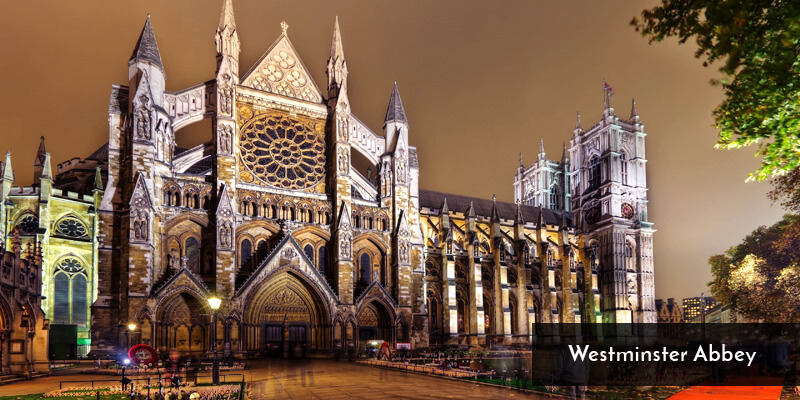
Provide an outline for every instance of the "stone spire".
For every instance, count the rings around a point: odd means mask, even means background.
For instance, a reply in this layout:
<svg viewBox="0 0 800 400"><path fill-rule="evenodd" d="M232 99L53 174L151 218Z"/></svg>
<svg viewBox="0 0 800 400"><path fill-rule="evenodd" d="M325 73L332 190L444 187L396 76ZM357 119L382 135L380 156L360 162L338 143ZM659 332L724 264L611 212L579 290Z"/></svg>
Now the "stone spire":
<svg viewBox="0 0 800 400"><path fill-rule="evenodd" d="M45 141L44 136L40 136L40 143L34 162L34 169L33 184L38 185L43 174L43 168L45 163L46 155Z"/></svg>
<svg viewBox="0 0 800 400"><path fill-rule="evenodd" d="M524 225L524 220L522 214L521 207L520 203L516 203L516 213L515 224L518 225Z"/></svg>
<svg viewBox="0 0 800 400"><path fill-rule="evenodd" d="M584 130L582 128L580 113L579 110L576 114L576 119L575 130L576 132Z"/></svg>
<svg viewBox="0 0 800 400"><path fill-rule="evenodd" d="M470 203L466 211L465 212L465 216L468 218L475 218L476 216L474 209L473 203L471 200Z"/></svg>
<svg viewBox="0 0 800 400"><path fill-rule="evenodd" d="M630 120L633 121L638 121L639 119L638 110L637 110L635 98L633 98L632 101L631 111Z"/></svg>
<svg viewBox="0 0 800 400"><path fill-rule="evenodd" d="M53 177L52 175L51 160L51 156L49 152L45 152L44 161L42 168L42 172L40 176L41 179L47 179L52 181Z"/></svg>
<svg viewBox="0 0 800 400"><path fill-rule="evenodd" d="M614 109L612 105L612 100L613 90L609 84L604 80L604 85L603 89L604 95L604 116L607 117L614 114Z"/></svg>
<svg viewBox="0 0 800 400"><path fill-rule="evenodd" d="M328 77L328 86L329 98L338 97L342 92L346 92L346 85L348 72L345 59L340 29L337 15L335 22L332 43L326 73Z"/></svg>
<svg viewBox="0 0 800 400"><path fill-rule="evenodd" d="M387 111L386 117L384 123L384 128L386 124L392 121L397 121L403 123L407 125L408 124L406 116L402 102L397 85L395 81L391 95L389 105Z"/></svg>
<svg viewBox="0 0 800 400"><path fill-rule="evenodd" d="M7 150L5 161L3 179L7 181L12 182L14 181L14 175L12 166L11 161L11 152Z"/></svg>
<svg viewBox="0 0 800 400"><path fill-rule="evenodd" d="M228 27L235 31L236 25L231 0L223 0L223 7L221 12L220 19L217 32L222 32Z"/></svg>
<svg viewBox="0 0 800 400"><path fill-rule="evenodd" d="M567 162L568 162L567 147L565 142L563 143L562 156L562 163Z"/></svg>
<svg viewBox="0 0 800 400"><path fill-rule="evenodd" d="M38 166L40 167L44 165L46 151L45 144L45 140L44 136L40 136L40 143L36 156L34 164L34 166Z"/></svg>
<svg viewBox="0 0 800 400"><path fill-rule="evenodd" d="M440 208L440 216L443 230L449 230L450 226L449 209L447 202L447 198L445 197L442 204Z"/></svg>
<svg viewBox="0 0 800 400"><path fill-rule="evenodd" d="M524 168L523 155L521 151L519 154L519 166L520 168Z"/></svg>
<svg viewBox="0 0 800 400"><path fill-rule="evenodd" d="M163 71L163 66L160 54L153 29L151 24L150 15L148 14L147 19L136 45L129 62L136 61L146 61L158 67Z"/></svg>
<svg viewBox="0 0 800 400"><path fill-rule="evenodd" d="M102 181L102 175L100 166L96 166L95 176L94 183L94 189L97 190L104 190L103 184Z"/></svg>
<svg viewBox="0 0 800 400"><path fill-rule="evenodd" d="M493 222L498 222L501 220L500 219L497 207L497 203L496 199L497 199L496 195L492 195L493 202L492 213L492 217L491 217Z"/></svg>
<svg viewBox="0 0 800 400"><path fill-rule="evenodd" d="M540 147L538 155L538 159L541 160L547 159L546 158L546 156L544 148L543 139L544 138L540 138Z"/></svg>

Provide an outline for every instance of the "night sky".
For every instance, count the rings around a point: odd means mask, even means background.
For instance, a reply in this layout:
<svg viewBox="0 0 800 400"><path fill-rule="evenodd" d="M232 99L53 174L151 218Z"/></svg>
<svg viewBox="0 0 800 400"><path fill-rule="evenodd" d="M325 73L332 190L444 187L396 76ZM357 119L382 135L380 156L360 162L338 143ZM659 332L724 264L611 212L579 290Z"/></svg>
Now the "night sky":
<svg viewBox="0 0 800 400"><path fill-rule="evenodd" d="M758 164L753 148L728 152L712 149L716 138L711 111L722 100L721 89L708 84L717 75L714 67L705 68L693 56L694 44L678 45L676 41L650 45L628 23L654 1L342 1L292 2L233 0L241 44L240 69L242 76L280 34L279 21L289 22L289 37L319 86L325 93L325 70L335 15L339 17L349 73L348 92L355 115L379 134L393 81L397 81L410 125L410 144L418 147L422 189L513 201L513 178L521 150L527 166L535 160L541 136L549 157L560 160L562 143L570 139L578 109L587 128L601 117L603 78L615 89L614 106L621 119L629 117L631 98L635 97L647 137L649 216L655 227L656 296L680 298L699 295L711 278L707 258L734 245L757 226L774 223L783 212L764 197L770 186L765 183L745 183L745 178ZM213 35L218 23L222 0L118 1L36 1L6 3L0 21L4 43L0 82L0 150L11 149L17 185L30 185L39 136L44 135L54 163L85 157L108 140L107 110L111 84L127 84L127 63L148 13L151 17L167 76L167 90L178 90L213 78L215 64ZM211 139L210 123L205 121L177 133L179 145L194 145Z"/></svg>

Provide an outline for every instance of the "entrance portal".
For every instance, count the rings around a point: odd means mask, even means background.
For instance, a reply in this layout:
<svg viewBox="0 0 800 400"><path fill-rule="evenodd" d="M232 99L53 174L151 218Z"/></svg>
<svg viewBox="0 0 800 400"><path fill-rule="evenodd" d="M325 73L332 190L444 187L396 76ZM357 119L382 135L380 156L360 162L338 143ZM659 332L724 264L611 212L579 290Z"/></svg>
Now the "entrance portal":
<svg viewBox="0 0 800 400"><path fill-rule="evenodd" d="M329 318L327 308L313 290L298 277L286 271L262 284L261 289L248 303L249 307L247 312L248 330L247 351L273 357L304 357L312 350L326 349L330 347L330 329L328 325ZM257 337L261 340L252 340Z"/></svg>

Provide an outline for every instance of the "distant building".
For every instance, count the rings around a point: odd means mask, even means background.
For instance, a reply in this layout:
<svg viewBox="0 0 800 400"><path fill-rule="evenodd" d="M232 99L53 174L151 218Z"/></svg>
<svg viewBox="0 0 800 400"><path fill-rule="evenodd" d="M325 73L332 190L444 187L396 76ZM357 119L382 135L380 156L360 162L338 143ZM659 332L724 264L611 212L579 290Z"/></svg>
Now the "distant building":
<svg viewBox="0 0 800 400"><path fill-rule="evenodd" d="M669 298L665 304L663 299L656 299L656 309L659 323L680 323L684 322L682 309L680 305L676 302L674 298Z"/></svg>
<svg viewBox="0 0 800 400"><path fill-rule="evenodd" d="M718 303L712 307L706 308L705 319L705 323L709 324L716 323L743 323L750 322L741 315L727 305L726 304ZM687 319L687 322L692 323L702 323L702 316L698 314L698 315L691 319L692 320Z"/></svg>
<svg viewBox="0 0 800 400"><path fill-rule="evenodd" d="M692 320L695 316L700 316L701 312L701 303L705 303L705 310L707 311L714 307L717 302L713 297L709 296L703 297L683 298L683 309L684 319L688 321Z"/></svg>

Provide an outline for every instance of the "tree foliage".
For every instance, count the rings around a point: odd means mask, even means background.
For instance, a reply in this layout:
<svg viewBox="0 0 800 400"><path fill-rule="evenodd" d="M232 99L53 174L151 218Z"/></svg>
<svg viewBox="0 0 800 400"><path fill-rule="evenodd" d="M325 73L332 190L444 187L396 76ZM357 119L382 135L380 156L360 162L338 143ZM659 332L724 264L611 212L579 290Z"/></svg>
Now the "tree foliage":
<svg viewBox="0 0 800 400"><path fill-rule="evenodd" d="M719 301L728 305L748 318L770 322L800 322L800 249L800 215L786 215L782 220L771 226L758 228L745 238L741 244L732 247L723 254L712 256L709 261L712 268L713 279L709 284L712 295Z"/></svg>
<svg viewBox="0 0 800 400"><path fill-rule="evenodd" d="M759 149L755 156L761 156L761 167L750 175L750 179L761 180L785 174L800 168L800 73L800 3L796 0L661 0L663 4L642 12L641 19L635 17L630 23L653 43L675 36L682 44L693 37L698 46L695 56L704 60L704 66L719 61L722 78L714 82L722 86L725 100L713 111L719 133L717 147L727 149L758 144Z"/></svg>

